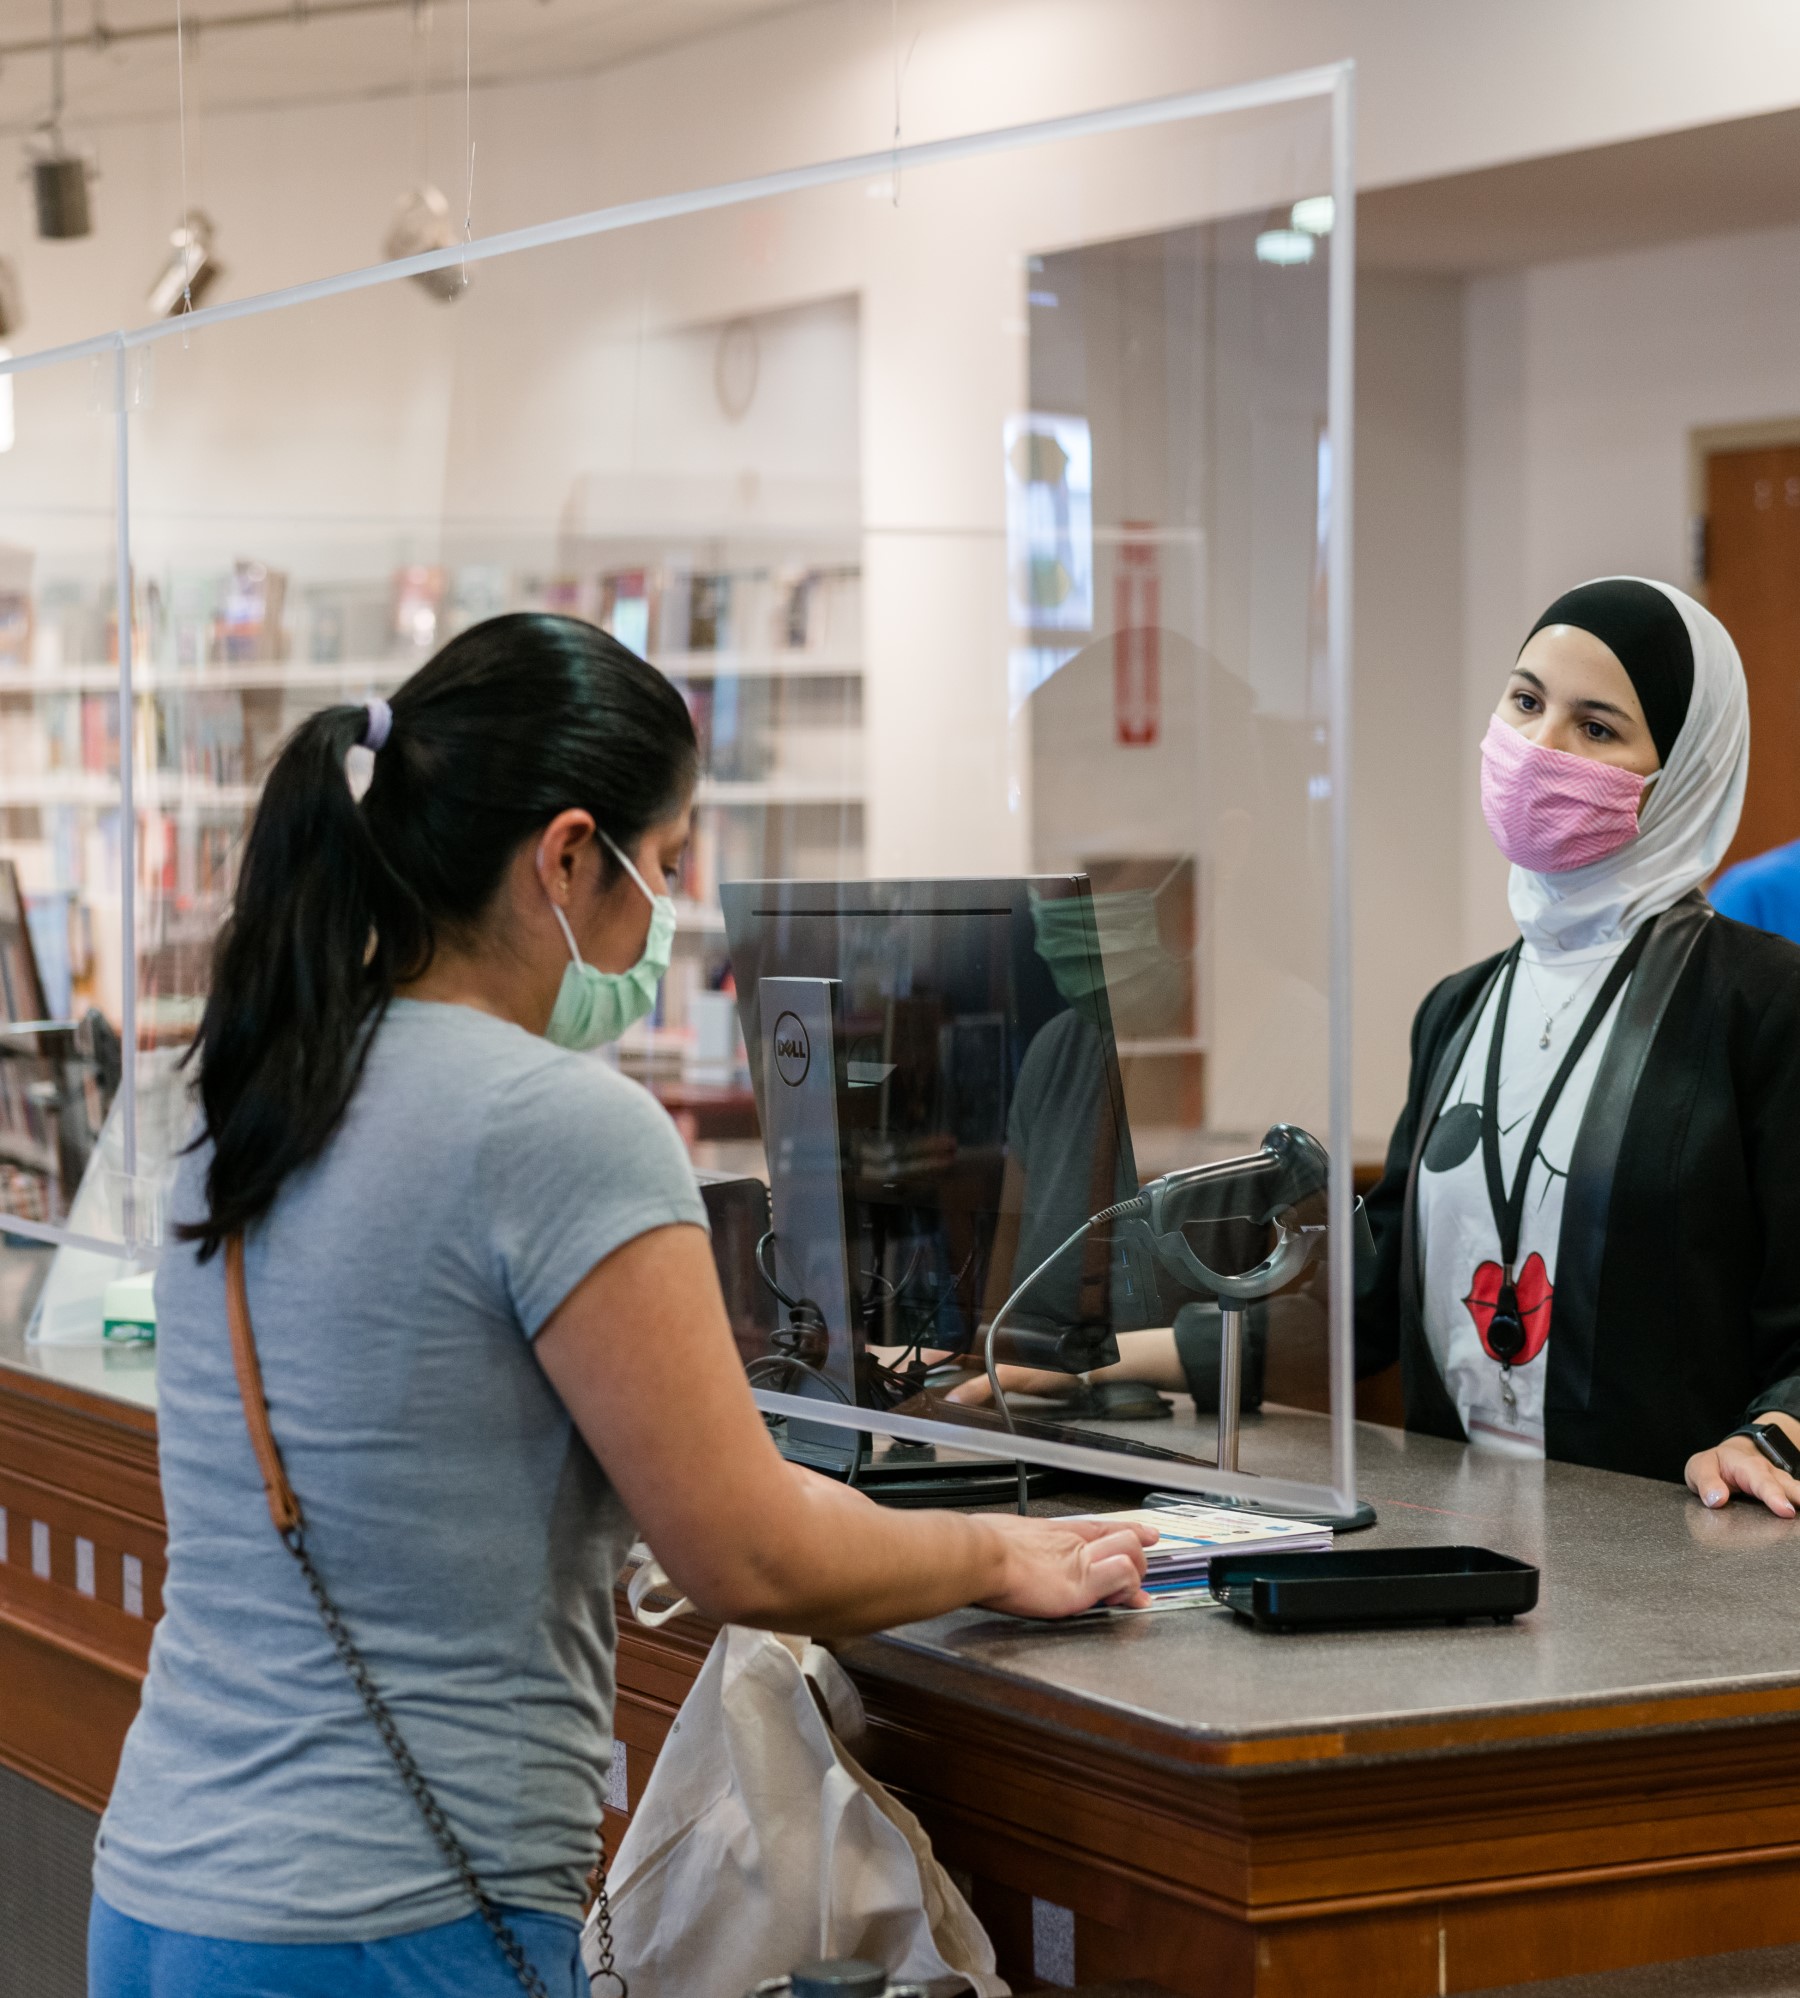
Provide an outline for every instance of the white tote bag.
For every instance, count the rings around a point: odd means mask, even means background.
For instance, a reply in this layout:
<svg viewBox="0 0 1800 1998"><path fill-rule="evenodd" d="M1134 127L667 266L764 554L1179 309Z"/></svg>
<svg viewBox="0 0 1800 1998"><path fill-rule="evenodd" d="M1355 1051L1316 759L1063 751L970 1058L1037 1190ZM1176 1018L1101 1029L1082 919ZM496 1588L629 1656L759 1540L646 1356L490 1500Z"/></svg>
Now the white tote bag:
<svg viewBox="0 0 1800 1998"><path fill-rule="evenodd" d="M933 1854L923 1828L842 1746L863 1732L862 1704L848 1677L826 1651L805 1641L727 1625L720 1634L669 1735L608 1875L615 1956L635 1998L740 1998L757 1983L817 1958L860 1957L884 1965L894 1977L923 1980L960 1973L983 1998L1007 1998L988 1936ZM590 1974L599 1962L592 1916L582 1946Z"/></svg>

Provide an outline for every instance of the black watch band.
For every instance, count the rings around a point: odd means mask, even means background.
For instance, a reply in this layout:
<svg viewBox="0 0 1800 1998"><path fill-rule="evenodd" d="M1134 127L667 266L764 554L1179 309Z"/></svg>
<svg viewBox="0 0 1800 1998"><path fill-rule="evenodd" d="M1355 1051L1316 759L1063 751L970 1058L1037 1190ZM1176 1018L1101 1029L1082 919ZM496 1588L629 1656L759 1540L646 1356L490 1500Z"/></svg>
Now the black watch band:
<svg viewBox="0 0 1800 1998"><path fill-rule="evenodd" d="M1748 1438L1771 1465L1792 1477L1800 1477L1800 1448L1779 1425L1752 1421L1743 1425L1731 1434Z"/></svg>

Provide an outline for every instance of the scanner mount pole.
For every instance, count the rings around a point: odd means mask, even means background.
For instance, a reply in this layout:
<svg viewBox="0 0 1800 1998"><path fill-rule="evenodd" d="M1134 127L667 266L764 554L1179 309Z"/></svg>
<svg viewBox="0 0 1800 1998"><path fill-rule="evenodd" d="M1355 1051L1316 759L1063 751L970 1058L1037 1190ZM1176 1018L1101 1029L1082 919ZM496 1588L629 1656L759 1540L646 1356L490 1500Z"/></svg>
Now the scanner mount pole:
<svg viewBox="0 0 1800 1998"><path fill-rule="evenodd" d="M1220 1315L1221 1328L1219 1394L1217 1422L1217 1468L1234 1472L1238 1467L1242 1390L1244 1311L1242 1305L1222 1299Z"/></svg>

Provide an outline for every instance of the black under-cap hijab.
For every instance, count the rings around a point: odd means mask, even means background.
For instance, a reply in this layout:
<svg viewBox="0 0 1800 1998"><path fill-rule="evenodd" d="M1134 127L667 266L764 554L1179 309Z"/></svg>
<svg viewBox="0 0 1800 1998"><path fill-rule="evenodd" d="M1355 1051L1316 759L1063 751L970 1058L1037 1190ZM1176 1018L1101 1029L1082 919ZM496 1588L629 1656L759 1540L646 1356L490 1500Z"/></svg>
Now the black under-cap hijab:
<svg viewBox="0 0 1800 1998"><path fill-rule="evenodd" d="M1546 627L1565 623L1587 632L1609 647L1627 672L1644 713L1661 765L1666 766L1691 704L1695 663L1686 624L1671 598L1653 585L1631 578L1608 578L1579 586L1556 599L1536 622L1525 643Z"/></svg>

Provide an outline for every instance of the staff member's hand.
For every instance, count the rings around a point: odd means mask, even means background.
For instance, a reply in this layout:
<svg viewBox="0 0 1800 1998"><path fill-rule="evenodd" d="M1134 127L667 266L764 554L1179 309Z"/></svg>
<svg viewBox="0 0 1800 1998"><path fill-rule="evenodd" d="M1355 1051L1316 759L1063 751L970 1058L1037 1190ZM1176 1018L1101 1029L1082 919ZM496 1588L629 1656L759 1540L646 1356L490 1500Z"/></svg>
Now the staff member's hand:
<svg viewBox="0 0 1800 1998"><path fill-rule="evenodd" d="M1760 1500L1772 1514L1790 1520L1800 1513L1800 1482L1772 1465L1748 1436L1731 1436L1712 1449L1697 1453L1686 1463L1686 1482L1708 1507L1723 1507L1735 1492ZM1756 1417L1758 1422L1778 1427L1792 1440L1800 1445L1800 1422L1782 1413L1772 1413Z"/></svg>

